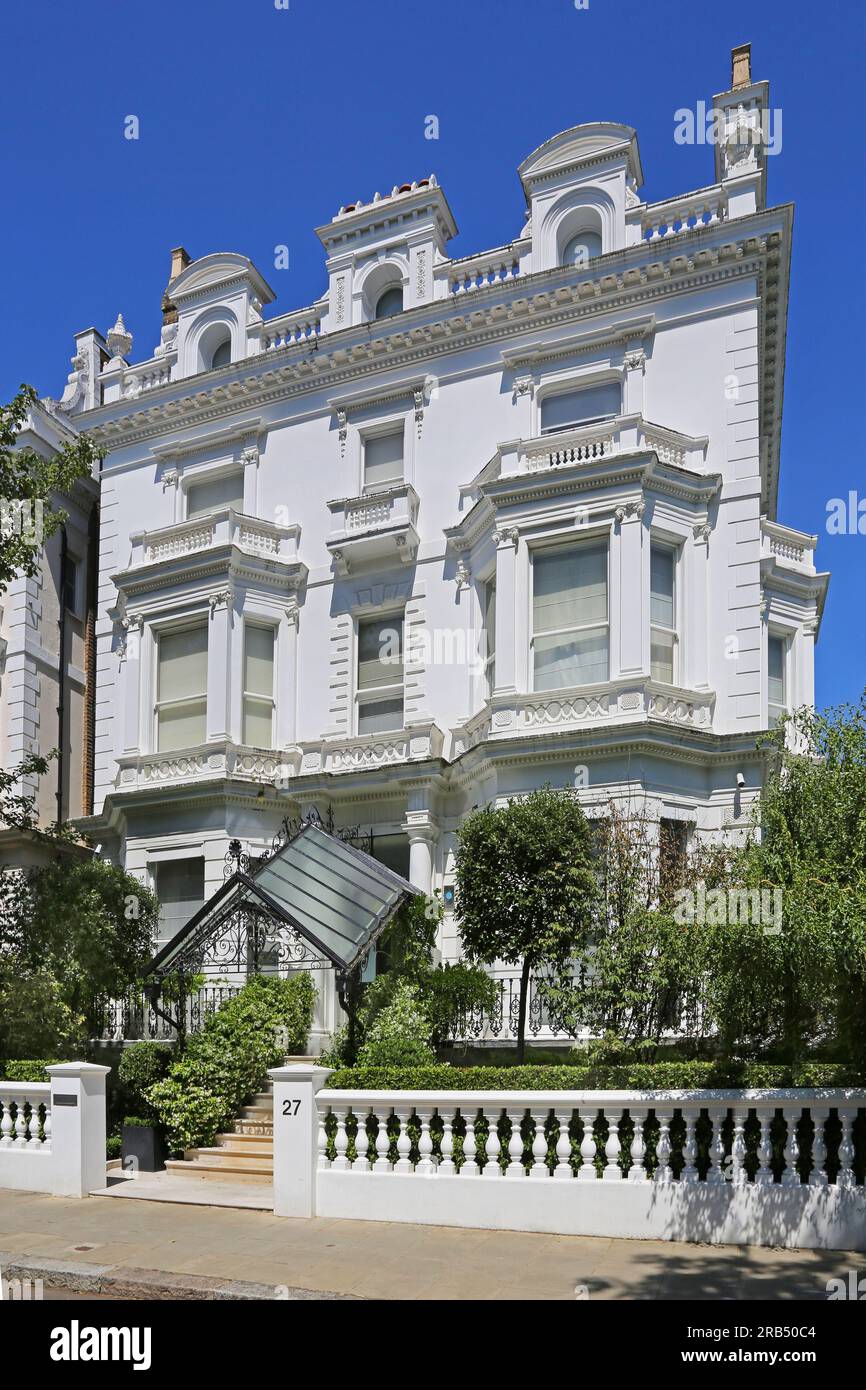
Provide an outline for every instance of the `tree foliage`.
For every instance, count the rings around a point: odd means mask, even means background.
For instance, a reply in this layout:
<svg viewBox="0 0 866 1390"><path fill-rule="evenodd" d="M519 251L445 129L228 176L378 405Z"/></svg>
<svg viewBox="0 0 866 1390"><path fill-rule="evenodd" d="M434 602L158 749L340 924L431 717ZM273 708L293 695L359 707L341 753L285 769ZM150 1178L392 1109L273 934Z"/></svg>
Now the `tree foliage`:
<svg viewBox="0 0 866 1390"><path fill-rule="evenodd" d="M86 435L65 443L57 455L47 460L30 447L16 448L15 443L29 412L37 403L37 395L32 387L23 384L11 403L0 407L0 497L7 508L4 523L0 528L0 592L20 573L30 576L36 572L43 542L65 523L66 514L56 501L57 494L69 494L76 482L91 476L103 453ZM25 509L22 520L27 521L26 509L30 509L30 520L34 520L36 503L41 506L41 532L31 525L15 525L8 504L23 504Z"/></svg>
<svg viewBox="0 0 866 1390"><path fill-rule="evenodd" d="M490 965L499 962L522 965L517 1047L519 1062L524 1056L526 1008L530 975L544 967L565 971L571 958L588 943L595 923L599 898L591 828L574 793L544 787L500 807L487 806L471 812L459 826L456 862L456 910L465 954L470 961Z"/></svg>

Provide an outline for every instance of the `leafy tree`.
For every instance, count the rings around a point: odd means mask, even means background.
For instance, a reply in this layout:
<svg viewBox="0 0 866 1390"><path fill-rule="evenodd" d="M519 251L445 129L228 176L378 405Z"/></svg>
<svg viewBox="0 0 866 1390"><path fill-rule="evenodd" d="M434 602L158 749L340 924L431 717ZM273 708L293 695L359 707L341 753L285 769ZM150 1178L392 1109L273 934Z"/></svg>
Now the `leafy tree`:
<svg viewBox="0 0 866 1390"><path fill-rule="evenodd" d="M459 827L456 861L456 909L465 953L470 961L490 965L498 961L522 965L517 1035L517 1061L524 1060L527 997L531 974L544 967L564 971L573 955L587 944L596 918L598 899L591 829L574 794L544 787L499 808L490 806L470 812Z"/></svg>
<svg viewBox="0 0 866 1390"><path fill-rule="evenodd" d="M58 494L70 493L76 481L90 477L103 452L85 435L65 444L56 456L48 460L29 447L15 448L15 441L38 398L32 386L23 385L10 404L0 407L0 497L4 510L0 523L0 592L20 573L30 576L36 572L43 542L65 523L66 514L52 499ZM37 525L37 507L41 509L41 524Z"/></svg>
<svg viewBox="0 0 866 1390"><path fill-rule="evenodd" d="M729 886L781 894L781 932L764 915L746 925L729 920L718 928L712 994L726 1051L781 1050L787 1061L797 1061L817 1045L844 1049L847 1060L866 1064L866 692L857 706L843 705L823 712L801 709L765 738L772 762L756 811L755 831L727 867Z"/></svg>

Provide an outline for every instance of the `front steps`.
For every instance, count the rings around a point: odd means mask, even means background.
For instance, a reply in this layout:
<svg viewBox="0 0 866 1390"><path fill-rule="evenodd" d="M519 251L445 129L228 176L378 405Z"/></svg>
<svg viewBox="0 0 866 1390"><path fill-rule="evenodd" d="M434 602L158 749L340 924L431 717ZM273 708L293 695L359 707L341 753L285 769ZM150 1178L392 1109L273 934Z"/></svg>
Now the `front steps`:
<svg viewBox="0 0 866 1390"><path fill-rule="evenodd" d="M273 1091L269 1089L254 1096L251 1104L242 1109L231 1132L217 1134L215 1146L187 1150L183 1160L167 1160L166 1171L190 1179L227 1183L273 1184Z"/></svg>

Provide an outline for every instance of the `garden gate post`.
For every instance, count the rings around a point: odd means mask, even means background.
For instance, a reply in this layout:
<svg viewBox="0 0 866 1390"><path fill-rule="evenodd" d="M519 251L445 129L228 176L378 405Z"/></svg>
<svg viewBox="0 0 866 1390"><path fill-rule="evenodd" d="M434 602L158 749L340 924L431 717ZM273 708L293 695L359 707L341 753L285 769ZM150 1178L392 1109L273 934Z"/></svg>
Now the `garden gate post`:
<svg viewBox="0 0 866 1390"><path fill-rule="evenodd" d="M85 1197L91 1192L106 1186L106 1078L110 1067L84 1062L71 1062L47 1066L51 1087L51 1143L53 1178L52 1189L55 1196Z"/></svg>
<svg viewBox="0 0 866 1390"><path fill-rule="evenodd" d="M271 1069L269 1073L273 1086L274 1211L276 1215L291 1217L310 1217L316 1214L316 1181L319 1129L316 1096L332 1070L310 1063L297 1063Z"/></svg>

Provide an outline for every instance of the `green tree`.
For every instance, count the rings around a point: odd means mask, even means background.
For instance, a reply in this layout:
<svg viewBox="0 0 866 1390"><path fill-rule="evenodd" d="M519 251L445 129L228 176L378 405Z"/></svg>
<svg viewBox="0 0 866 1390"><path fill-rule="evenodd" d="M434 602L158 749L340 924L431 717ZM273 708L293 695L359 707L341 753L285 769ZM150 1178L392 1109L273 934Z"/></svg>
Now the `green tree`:
<svg viewBox="0 0 866 1390"><path fill-rule="evenodd" d="M54 499L59 494L69 493L77 480L89 478L104 453L85 435L65 444L57 455L47 460L30 447L16 448L15 441L38 398L32 387L23 384L12 402L0 408L0 500L3 510L0 520L0 592L20 573L30 576L36 572L43 542L65 523L66 514Z"/></svg>
<svg viewBox="0 0 866 1390"><path fill-rule="evenodd" d="M575 953L584 947L591 934L597 913L598 887L594 869L592 832L574 793L544 787L499 808L489 806L471 812L459 826L456 862L456 911L468 960L492 966L496 961L521 965L517 1042L517 1062L524 1060L527 998L531 974L543 967L564 972Z"/></svg>
<svg viewBox="0 0 866 1390"><path fill-rule="evenodd" d="M817 1046L835 1046L856 1063L866 1064L866 692L857 706L843 705L821 712L801 709L765 738L771 762L756 813L754 832L744 847L731 857L726 879L730 888L780 896L781 931L767 911L745 924L728 920L718 928L714 952L713 1003L726 1051L780 1049L786 1060L797 1061Z"/></svg>

